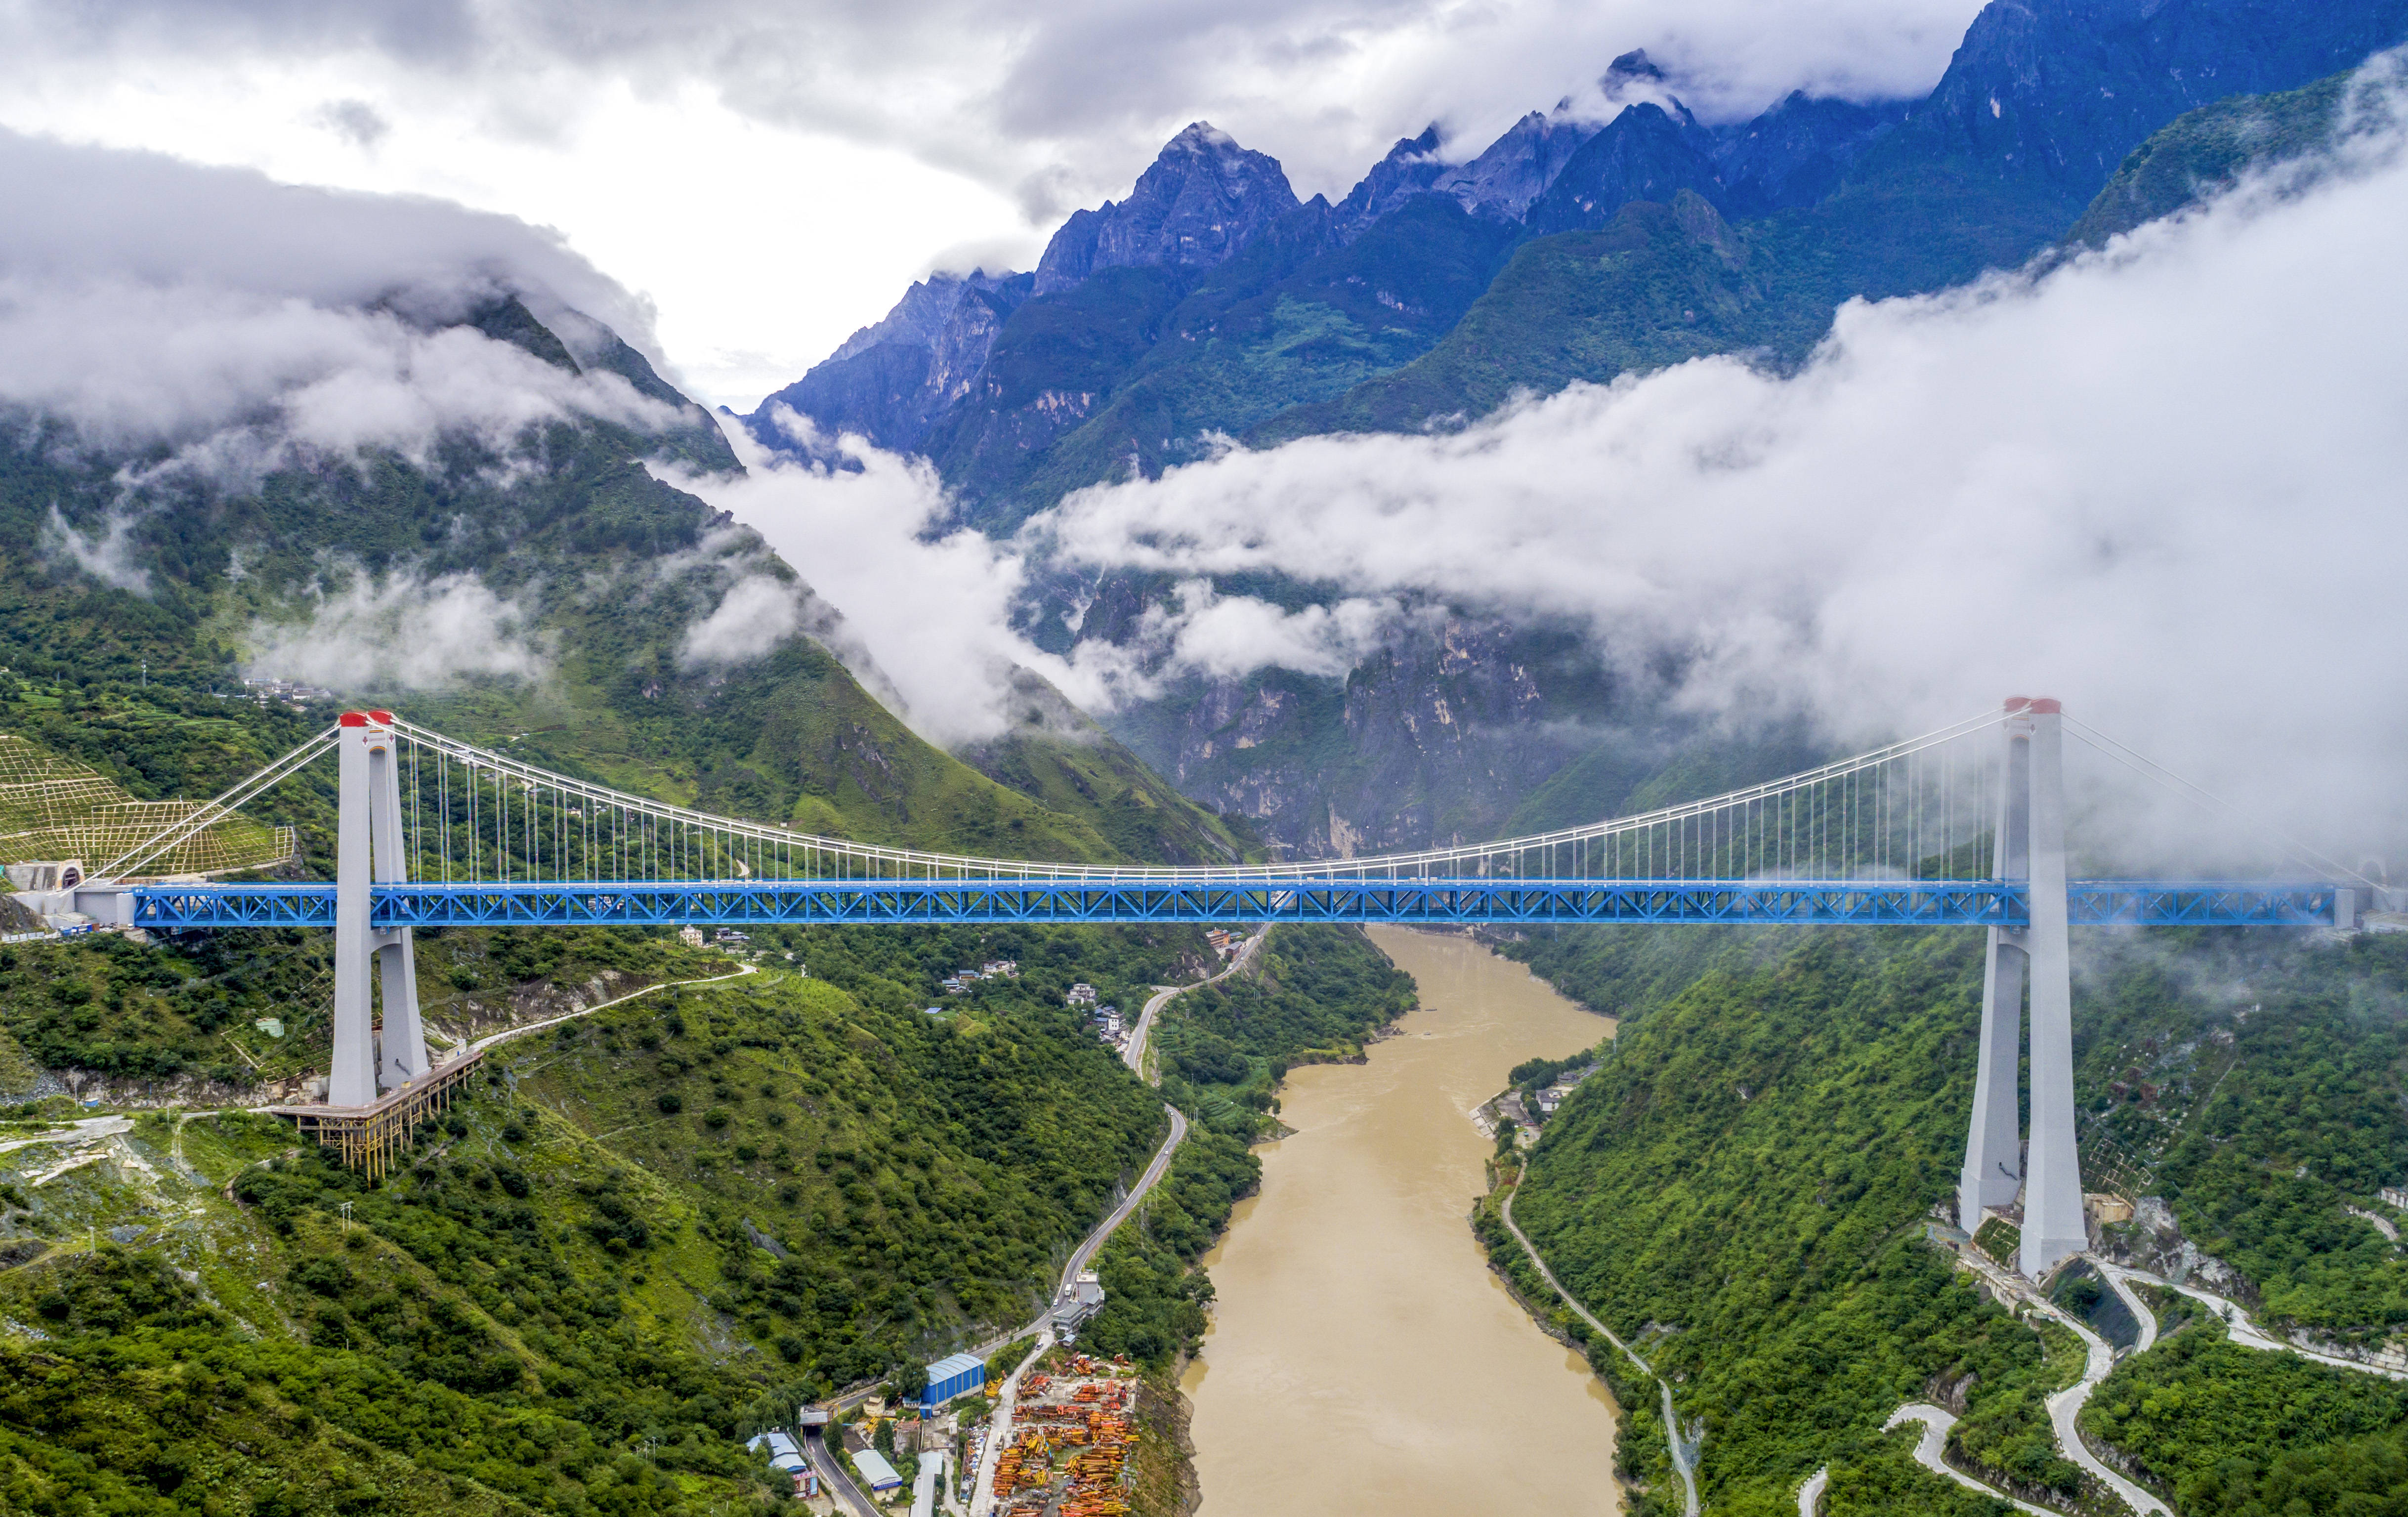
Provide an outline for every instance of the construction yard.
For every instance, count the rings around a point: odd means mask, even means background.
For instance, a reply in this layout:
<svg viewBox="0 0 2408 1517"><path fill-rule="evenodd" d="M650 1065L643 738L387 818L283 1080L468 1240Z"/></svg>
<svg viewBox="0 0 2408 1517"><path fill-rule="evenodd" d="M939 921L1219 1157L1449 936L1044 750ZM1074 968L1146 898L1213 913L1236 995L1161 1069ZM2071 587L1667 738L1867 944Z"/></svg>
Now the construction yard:
<svg viewBox="0 0 2408 1517"><path fill-rule="evenodd" d="M1140 1381L1126 1360L1105 1362L1071 1352L1024 1377L1014 1419L1016 1427L1011 1444L996 1453L995 1487L998 1510L1007 1517L1123 1517L1129 1512L1128 1462L1136 1441L1134 1416Z"/></svg>

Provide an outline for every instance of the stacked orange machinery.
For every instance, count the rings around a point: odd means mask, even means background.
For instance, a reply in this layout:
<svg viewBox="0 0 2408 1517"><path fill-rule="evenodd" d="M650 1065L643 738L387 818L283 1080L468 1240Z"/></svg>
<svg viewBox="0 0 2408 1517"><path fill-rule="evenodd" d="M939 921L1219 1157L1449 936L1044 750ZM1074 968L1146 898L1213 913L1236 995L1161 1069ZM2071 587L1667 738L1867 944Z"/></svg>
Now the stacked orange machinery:
<svg viewBox="0 0 2408 1517"><path fill-rule="evenodd" d="M1070 1488L1061 1506L1061 1517L1121 1517L1129 1510L1123 1489L1123 1478L1130 1438L1126 1421L1097 1408L1088 1412L1081 1442L1088 1446L1069 1462Z"/></svg>
<svg viewBox="0 0 2408 1517"><path fill-rule="evenodd" d="M1039 1430L1025 1432L998 1456L996 1490L999 1498L1009 1497L1017 1490L1041 1490L1051 1482L1049 1460L1053 1445L1047 1435ZM1015 1502L1005 1517L1041 1517L1047 1504L1041 1495L1035 1502Z"/></svg>

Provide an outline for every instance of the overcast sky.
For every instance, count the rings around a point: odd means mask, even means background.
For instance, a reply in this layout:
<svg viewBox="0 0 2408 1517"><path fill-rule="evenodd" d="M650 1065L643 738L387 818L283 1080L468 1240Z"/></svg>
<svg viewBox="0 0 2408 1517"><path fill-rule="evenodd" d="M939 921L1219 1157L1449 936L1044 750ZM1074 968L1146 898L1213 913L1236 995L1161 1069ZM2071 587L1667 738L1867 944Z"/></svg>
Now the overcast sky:
<svg viewBox="0 0 2408 1517"><path fill-rule="evenodd" d="M788 7L706 0L671 7L614 0L0 0L0 125L78 142L153 149L208 164L253 166L284 182L427 193L558 229L575 250L652 306L659 342L696 398L748 408L888 308L911 276L982 260L1026 267L1067 210L1121 193L1172 131L1203 118L1283 160L1299 193L1340 193L1397 137L1440 120L1468 156L1522 112L1579 93L1615 53L1639 45L1684 76L1684 94L1707 116L1743 116L1795 86L1863 97L1920 93L1937 78L1977 4L1972 0L835 0Z"/></svg>

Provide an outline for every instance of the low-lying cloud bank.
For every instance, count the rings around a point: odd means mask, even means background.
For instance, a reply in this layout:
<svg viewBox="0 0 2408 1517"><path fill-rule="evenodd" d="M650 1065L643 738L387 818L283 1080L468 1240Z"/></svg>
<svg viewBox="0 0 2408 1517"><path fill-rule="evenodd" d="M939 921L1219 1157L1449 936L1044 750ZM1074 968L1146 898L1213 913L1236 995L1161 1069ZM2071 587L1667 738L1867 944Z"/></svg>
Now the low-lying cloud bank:
<svg viewBox="0 0 2408 1517"><path fill-rule="evenodd" d="M2190 771L2249 794L2307 796L2329 825L2401 836L2408 690L2394 667L2399 576L2408 561L2408 294L2396 267L2408 237L2408 175L2395 125L2349 140L2333 173L2308 188L2282 173L2042 275L2003 277L1934 297L1848 306L1813 362L1786 379L1724 358L1517 406L1454 436L1321 438L1193 465L1154 481L1085 491L1031 529L1063 560L1203 577L1273 569L1374 598L1422 593L1514 613L1572 617L1634 665L1666 650L1686 660L1678 699L1700 710L1814 713L1844 738L1934 726L2015 691L2059 695L2072 711Z"/></svg>
<svg viewBox="0 0 2408 1517"><path fill-rule="evenodd" d="M1896 736L1974 712L2012 692L2057 694L2071 711L2211 784L2286 806L2330 843L2406 836L2408 686L2394 670L2399 577L2408 559L2408 294L2396 267L2408 237L2408 176L2395 128L2360 136L2319 183L2266 179L2068 264L1931 297L1847 307L1824 350L1791 378L1725 358L1524 403L1451 436L1315 438L1078 494L1005 548L964 534L922 540L943 503L924 468L872 453L855 477L767 466L709 496L755 526L845 613L931 737L976 736L995 660L1023 662L1095 708L1145 694L1181 669L1229 675L1273 664L1326 675L1350 668L1390 620L1429 601L1576 621L1633 668L1676 654L1678 703L1707 714L1812 713L1840 740ZM1177 576L1185 587L1125 646L1084 643L1069 660L1038 653L1010 625L1031 561L1098 570L1132 566ZM1298 613L1211 590L1211 578L1258 570L1336 585L1336 604Z"/></svg>
<svg viewBox="0 0 2408 1517"><path fill-rule="evenodd" d="M533 422L584 416L652 430L672 424L677 413L609 373L575 374L455 322L482 304L514 294L575 342L592 316L642 347L650 344L650 312L550 234L514 220L426 200L285 187L250 171L205 168L154 154L68 146L0 130L0 408L43 413L70 424L79 444L116 452L165 443L178 450L173 467L236 484L289 461L296 450L343 458L380 447L423 461L441 436L469 435L500 451Z"/></svg>
<svg viewBox="0 0 2408 1517"><path fill-rule="evenodd" d="M797 623L820 596L839 617L816 617L811 629L923 737L948 746L990 737L1004 729L1014 665L1038 671L1083 705L1105 705L1111 687L1031 645L1011 628L1011 609L1025 582L1026 566L1019 553L970 531L928 537L946 508L940 485L926 464L869 449L857 438L844 439L864 464L856 473L793 465L764 450L743 426L724 427L748 472L714 479L654 465L654 472L753 528L810 586L803 609L767 590L736 585L711 615L688 629L685 653L690 661L730 660L764 651ZM785 422L808 438L810 422L785 411ZM1125 662L1116 651L1102 651L1115 665Z"/></svg>
<svg viewBox="0 0 2408 1517"><path fill-rule="evenodd" d="M254 678L285 680L338 690L445 689L478 677L540 679L550 668L550 658L538 642L535 613L516 601L503 598L474 574L454 574L425 578L406 570L391 573L379 582L353 566L344 586L314 596L306 622L253 622L245 672Z"/></svg>

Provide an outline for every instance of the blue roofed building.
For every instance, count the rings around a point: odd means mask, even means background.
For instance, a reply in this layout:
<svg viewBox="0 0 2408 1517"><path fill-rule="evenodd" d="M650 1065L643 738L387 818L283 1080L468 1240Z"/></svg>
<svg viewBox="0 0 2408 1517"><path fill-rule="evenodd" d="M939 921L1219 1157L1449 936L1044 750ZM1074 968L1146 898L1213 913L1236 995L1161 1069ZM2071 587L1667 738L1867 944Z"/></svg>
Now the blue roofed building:
<svg viewBox="0 0 2408 1517"><path fill-rule="evenodd" d="M954 1397L982 1388L985 1382L985 1365L982 1359L965 1353L951 1356L928 1366L928 1383L921 1397L924 1415Z"/></svg>

